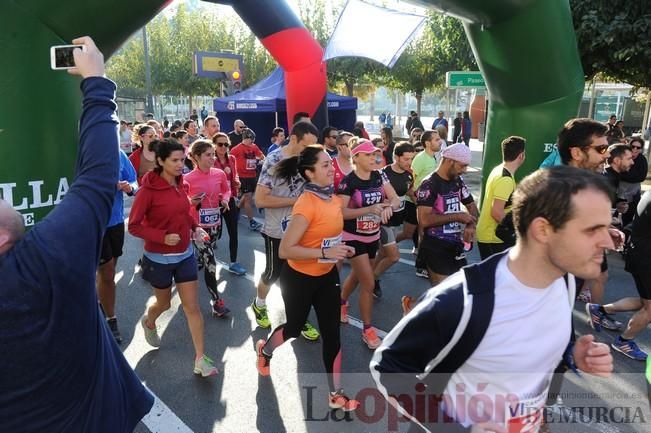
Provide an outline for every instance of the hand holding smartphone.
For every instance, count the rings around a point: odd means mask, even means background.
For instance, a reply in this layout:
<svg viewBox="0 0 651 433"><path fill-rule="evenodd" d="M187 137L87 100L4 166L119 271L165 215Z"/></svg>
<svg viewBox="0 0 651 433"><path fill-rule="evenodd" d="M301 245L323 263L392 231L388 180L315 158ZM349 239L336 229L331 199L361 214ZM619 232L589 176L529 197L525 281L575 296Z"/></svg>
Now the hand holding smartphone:
<svg viewBox="0 0 651 433"><path fill-rule="evenodd" d="M54 70L67 70L75 67L75 61L73 53L74 49L81 49L82 52L86 52L86 45L59 45L50 47L50 56L51 68Z"/></svg>
<svg viewBox="0 0 651 433"><path fill-rule="evenodd" d="M84 78L95 77L104 77L105 72L103 55L90 37L85 36L77 38L72 41L72 45L63 45L51 47L50 52L51 67L55 70L67 70L70 75L79 75Z"/></svg>

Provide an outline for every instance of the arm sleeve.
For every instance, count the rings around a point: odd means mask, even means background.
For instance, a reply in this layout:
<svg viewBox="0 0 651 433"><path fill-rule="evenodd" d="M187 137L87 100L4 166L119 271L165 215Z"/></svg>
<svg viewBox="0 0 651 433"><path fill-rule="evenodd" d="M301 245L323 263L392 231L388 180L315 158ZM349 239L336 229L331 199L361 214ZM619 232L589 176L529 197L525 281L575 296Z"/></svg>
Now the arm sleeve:
<svg viewBox="0 0 651 433"><path fill-rule="evenodd" d="M417 206L426 206L430 207L434 206L437 195L431 190L430 186L430 182L426 180L420 186L416 192L417 203L416 201Z"/></svg>
<svg viewBox="0 0 651 433"><path fill-rule="evenodd" d="M223 171L224 170L219 170L220 186L220 191L222 195L222 199L228 202L230 200L231 194L231 190L228 179L226 175Z"/></svg>
<svg viewBox="0 0 651 433"><path fill-rule="evenodd" d="M465 184L462 179L459 179L460 184L461 196L461 200L462 204L467 205L474 202L474 199L470 191Z"/></svg>
<svg viewBox="0 0 651 433"><path fill-rule="evenodd" d="M84 275L90 273L94 274L99 258L101 242L108 222L114 200L119 171L119 146L118 127L119 123L115 115L116 105L114 101L116 85L111 81L100 77L93 77L82 80L83 105L80 123L80 139L75 178L65 197L43 221L35 226L29 234L36 241L35 253L48 255L50 260Z"/></svg>
<svg viewBox="0 0 651 433"><path fill-rule="evenodd" d="M120 151L121 163L121 171L119 180L123 181L127 181L131 186L133 190L132 195L137 190L138 186L137 179L137 175L133 166L131 162L123 151Z"/></svg>
<svg viewBox="0 0 651 433"><path fill-rule="evenodd" d="M143 189L136 197L133 203L129 217L128 230L131 235L156 243L164 244L165 236L168 233L164 230L146 226L143 224L148 207L149 208L151 201L151 192L147 189Z"/></svg>
<svg viewBox="0 0 651 433"><path fill-rule="evenodd" d="M304 192L298 199L294 205L292 211L292 216L298 215L302 215L309 223L314 218L314 214L316 206L310 202Z"/></svg>
<svg viewBox="0 0 651 433"><path fill-rule="evenodd" d="M422 296L417 306L391 330L375 353L370 364L371 373L378 389L387 398L391 395L401 403L401 396L408 396L413 402L418 384L427 386L427 394L437 397L442 395L449 379L449 373L431 373L421 380L416 376L429 370L428 366L452 339L456 327L460 320L463 307L463 296L459 286L454 286L448 290L431 289ZM433 432L468 432L471 428L465 428L459 424L439 415L438 421L430 419L422 420L421 424ZM439 401L438 413L442 415L444 411ZM401 405L403 411L410 410ZM414 406L411 411L416 411Z"/></svg>
<svg viewBox="0 0 651 433"><path fill-rule="evenodd" d="M352 195L351 187L349 181L345 176L340 182L337 189L336 193L348 196Z"/></svg>
<svg viewBox="0 0 651 433"><path fill-rule="evenodd" d="M232 173L233 182L232 191L232 195L236 197L239 195L239 191L240 181L236 162L235 157L229 155L230 166Z"/></svg>
<svg viewBox="0 0 651 433"><path fill-rule="evenodd" d="M493 191L493 198L505 201L508 201L515 188L515 184L512 178L505 176L496 180Z"/></svg>
<svg viewBox="0 0 651 433"><path fill-rule="evenodd" d="M270 172L274 165L274 163L271 158L266 158L262 166L258 182L258 184L266 187L271 189L273 186L273 178Z"/></svg>

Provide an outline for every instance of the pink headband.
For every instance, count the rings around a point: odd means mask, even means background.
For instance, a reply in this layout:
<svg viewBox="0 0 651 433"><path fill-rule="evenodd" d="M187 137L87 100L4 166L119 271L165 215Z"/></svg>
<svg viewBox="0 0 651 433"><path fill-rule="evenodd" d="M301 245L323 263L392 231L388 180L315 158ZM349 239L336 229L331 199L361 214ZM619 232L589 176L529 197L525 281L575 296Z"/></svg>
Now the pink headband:
<svg viewBox="0 0 651 433"><path fill-rule="evenodd" d="M373 145L371 141L366 141L354 148L351 152L353 156L359 153L373 153L381 150Z"/></svg>

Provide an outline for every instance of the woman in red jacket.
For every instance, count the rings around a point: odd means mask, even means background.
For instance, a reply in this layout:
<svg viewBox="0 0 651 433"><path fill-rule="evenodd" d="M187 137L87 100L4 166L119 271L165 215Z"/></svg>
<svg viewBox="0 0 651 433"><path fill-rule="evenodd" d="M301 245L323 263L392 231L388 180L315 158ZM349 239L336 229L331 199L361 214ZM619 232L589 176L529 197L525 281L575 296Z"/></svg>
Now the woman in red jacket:
<svg viewBox="0 0 651 433"><path fill-rule="evenodd" d="M216 273L217 266L214 251L222 226L222 210L228 210L229 204L231 189L224 171L214 167L215 159L215 152L212 142L206 139L200 139L193 142L188 151L188 156L194 165L194 169L183 177L184 185L188 197L199 201L198 205L190 207L190 213L203 229L208 232L209 239L195 241L194 245L196 250L200 268L204 270L204 280L211 296L212 315L216 317L224 317L230 312L219 295Z"/></svg>
<svg viewBox="0 0 651 433"><path fill-rule="evenodd" d="M142 183L131 210L128 229L131 234L145 240L144 255L142 260L143 276L153 287L156 300L149 307L141 322L147 343L155 347L160 347L160 340L155 323L160 314L170 308L171 296L171 285L175 282L186 316L196 354L193 372L204 377L214 375L218 373L211 360L204 353L203 320L198 301L198 292L197 264L191 242L192 235L197 239L204 239L207 235L190 214L191 202L184 191L181 173L184 165L184 150L182 145L173 139L165 139L151 143L156 150L156 167L143 177ZM199 199L191 201L195 205L199 203Z"/></svg>

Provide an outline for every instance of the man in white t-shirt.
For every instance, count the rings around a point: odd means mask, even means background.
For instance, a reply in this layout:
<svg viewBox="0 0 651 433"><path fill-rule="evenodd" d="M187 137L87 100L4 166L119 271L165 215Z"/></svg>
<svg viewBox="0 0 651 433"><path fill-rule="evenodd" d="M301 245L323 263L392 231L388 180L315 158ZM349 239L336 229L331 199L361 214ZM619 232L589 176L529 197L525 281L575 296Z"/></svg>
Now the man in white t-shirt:
<svg viewBox="0 0 651 433"><path fill-rule="evenodd" d="M413 422L412 427L437 432L467 431L471 432L538 433L553 371L562 359L569 368L608 377L612 370L612 358L608 345L595 342L592 334L573 340L571 319L575 290L574 275L583 278L593 278L599 274L604 250L614 247L608 231L610 224L610 188L601 176L564 165L536 172L524 179L514 193L512 210L517 236L516 246L506 252L497 254L478 264L464 268L424 294L419 303L391 330L375 353L370 368L379 389L398 410ZM438 418L418 410L417 394L424 389L427 395L439 398ZM442 413L453 419L444 423ZM544 323L553 323L553 327L540 327ZM415 404L405 404L410 397ZM433 410L430 404L425 412Z"/></svg>

